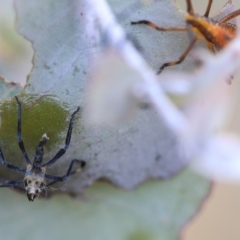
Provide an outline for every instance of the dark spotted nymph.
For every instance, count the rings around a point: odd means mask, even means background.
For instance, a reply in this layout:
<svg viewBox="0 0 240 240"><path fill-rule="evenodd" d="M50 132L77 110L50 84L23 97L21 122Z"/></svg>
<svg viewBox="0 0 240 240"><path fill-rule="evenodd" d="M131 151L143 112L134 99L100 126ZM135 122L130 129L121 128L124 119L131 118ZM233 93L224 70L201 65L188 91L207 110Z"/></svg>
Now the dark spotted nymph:
<svg viewBox="0 0 240 240"><path fill-rule="evenodd" d="M0 181L3 183L0 187L9 187L21 190L26 192L29 201L34 201L35 198L39 196L42 191L46 191L46 188L58 182L66 181L69 177L71 175L82 170L85 165L85 161L75 159L71 161L66 174L63 176L55 176L46 174L46 169L60 159L62 155L66 152L70 144L73 125L75 115L79 112L80 108L78 107L76 111L72 113L69 123L68 129L65 142L65 146L58 151L55 156L46 163L42 164L44 151L44 146L49 138L46 133L42 136L36 150L35 156L33 162L30 161L24 146L21 135L21 116L22 112L21 108L21 104L18 98L15 96L18 106L18 114L17 135L18 143L24 159L27 165L26 169L12 165L5 160L1 147L0 148L0 158L1 162L4 166L18 172L26 173L23 180L7 180L0 177ZM80 167L73 171L72 170L74 164L78 164ZM45 179L53 180L47 184ZM21 184L23 184L24 188L20 187Z"/></svg>

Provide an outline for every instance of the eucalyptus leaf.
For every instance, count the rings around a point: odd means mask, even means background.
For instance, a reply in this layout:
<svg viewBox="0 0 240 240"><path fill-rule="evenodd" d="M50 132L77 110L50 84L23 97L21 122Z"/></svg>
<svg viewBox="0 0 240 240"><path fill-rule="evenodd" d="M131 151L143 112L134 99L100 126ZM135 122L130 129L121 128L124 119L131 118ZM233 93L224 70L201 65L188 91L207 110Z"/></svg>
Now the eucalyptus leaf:
<svg viewBox="0 0 240 240"><path fill-rule="evenodd" d="M5 79L0 77L0 100L5 100L3 99L9 98L18 94L22 91L22 87L19 85L15 83L11 82L7 82Z"/></svg>
<svg viewBox="0 0 240 240"><path fill-rule="evenodd" d="M104 32L100 32L97 26L92 27L91 22L97 22L97 19L89 19L87 1L62 1L52 0L36 2L16 0L16 7L18 18L17 24L19 32L32 42L35 53L33 61L33 68L24 91L20 98L29 110L29 114L38 104L42 111L37 119L44 121L45 110L49 117L54 113L56 104L65 114L65 119L60 116L54 120L60 125L65 124L65 128L55 125L54 129L42 129L42 133L33 142L30 129L39 128L33 120L23 117L23 123L29 126L24 128L23 135L28 151L32 151L45 131L53 141L49 141L45 155L45 159L51 158L63 144L67 129L67 119L77 107L81 105L81 113L74 127L74 135L67 153L50 169L50 173L57 175L64 174L72 158L87 160L87 167L84 172L69 180L68 191L76 192L100 178L105 178L117 185L127 189L133 188L146 179L153 178L168 178L183 168L186 164L186 160L176 137L165 125L152 109L138 111L130 120L117 125L95 125L89 120L86 107L88 102L89 89L94 66L109 55L103 53L107 51L107 43L104 39ZM171 14L171 25L179 25L179 21L183 19L183 14L179 12L174 2L165 0L153 2L150 6L140 5L137 0L130 1L108 1L117 17L126 31L141 31L130 25L131 21L147 15L154 15L167 24L167 13ZM155 52L156 48L163 50L160 46L170 42L169 35L164 35L160 44L158 39L153 37L151 46L155 46L149 51L165 58L165 53ZM43 101L47 96L51 96L51 101L56 101L50 108L45 109ZM5 157L11 160L10 153L20 154L19 150L9 146ZM16 105L11 103L13 113L8 115L14 124L7 129L15 129L14 122ZM127 72L131 75L132 70L127 64L123 62L122 73ZM1 142L10 142L8 134L2 134ZM28 101L28 95L34 95L34 101ZM134 6L139 6L139 15L134 10ZM14 157L13 163L19 163L19 158ZM158 56L152 54L150 63ZM111 64L106 67L105 71L111 70ZM115 62L113 67L117 68L119 64ZM149 41L147 33L144 41ZM127 8L129 14L123 14ZM120 59L116 51L115 58ZM110 78L115 78L110 73ZM55 135L59 136L56 141ZM172 36L171 41L176 38ZM4 102L3 106L9 104ZM126 77L123 73L122 78Z"/></svg>
<svg viewBox="0 0 240 240"><path fill-rule="evenodd" d="M38 199L33 204L28 202L26 197L8 189L1 189L0 194L1 227L0 234L11 239L37 239L45 237L52 239L73 239L77 238L93 240L124 239L128 240L155 239L173 240L178 238L183 227L196 213L203 200L207 196L211 186L209 181L187 170L181 171L187 163L177 138L173 132L168 129L153 109L135 109L127 120L113 125L94 125L88 116L89 90L97 79L97 73L106 71L106 76L117 79L128 78L130 74L135 79L139 76L124 62L117 52L110 48L104 34L99 29L96 18L89 19L87 1L47 0L40 1L18 0L16 4L17 17L17 30L31 42L35 52L32 69L26 87L19 97L23 107L23 123L22 134L26 149L33 160L35 148L42 135L46 132L50 139L46 146L44 161L51 158L64 144L69 118L72 112L80 105L82 111L76 116L71 144L66 154L48 170L48 174L61 175L65 173L72 158L87 160L87 165L83 172L72 176L68 181L48 190L49 195L55 190L77 194L82 191L78 201L63 195L53 196L49 201ZM117 18L131 39L135 39L149 64L156 70L163 62L179 56L187 42L179 39L179 45L175 44L175 34L161 34L146 28L130 26L130 22L139 19L146 18L175 26L184 25L183 13L179 11L174 2L168 0L154 1L149 5L142 4L136 0L126 1L108 1ZM25 166L16 140L17 120L17 105L14 98L0 103L1 115L0 144L6 158L10 162L19 166ZM1 167L1 176L10 179L22 178L22 175ZM116 188L107 183L99 182L88 188L95 181L102 178L122 188ZM161 181L154 180L144 181L155 178L166 179ZM107 64L99 68L104 59ZM128 192L123 190L137 188ZM186 35L182 34L183 39L187 39ZM151 33L154 38L149 39ZM92 22L97 24L94 28Z"/></svg>

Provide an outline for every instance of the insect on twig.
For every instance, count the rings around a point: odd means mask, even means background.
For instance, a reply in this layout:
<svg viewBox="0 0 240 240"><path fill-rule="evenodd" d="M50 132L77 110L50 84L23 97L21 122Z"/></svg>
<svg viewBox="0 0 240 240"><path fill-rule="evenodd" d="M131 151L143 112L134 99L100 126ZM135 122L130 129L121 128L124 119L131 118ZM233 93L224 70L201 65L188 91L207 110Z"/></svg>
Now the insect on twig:
<svg viewBox="0 0 240 240"><path fill-rule="evenodd" d="M34 201L35 198L39 196L42 191L46 192L46 188L58 182L62 182L68 180L69 176L81 171L81 170L85 165L85 161L75 159L71 161L66 174L62 176L55 176L46 174L46 169L52 165L56 162L64 155L68 148L70 144L73 126L74 117L80 109L79 107L72 114L70 119L67 133L65 141L65 146L58 151L53 158L46 163L42 164L44 151L44 146L49 138L44 133L36 149L35 156L33 162L31 162L25 149L21 134L21 126L22 118L21 120L22 111L21 104L18 98L15 97L18 107L17 130L17 135L18 143L24 159L27 165L26 169L11 164L7 162L4 157L3 153L0 146L0 160L2 164L6 167L15 171L24 173L25 175L23 180L7 180L0 177L0 181L4 184L0 186L1 187L9 187L24 191L27 195L29 201ZM74 164L78 164L80 166L76 170L72 171ZM45 179L53 180L47 184ZM21 184L24 184L24 188L20 187Z"/></svg>
<svg viewBox="0 0 240 240"><path fill-rule="evenodd" d="M179 64L184 61L184 60L191 50L198 39L204 39L207 43L209 50L214 53L214 49L221 50L236 36L237 32L237 26L229 22L231 20L236 17L240 15L240 9L234 11L221 19L217 21L209 17L209 13L212 5L213 0L209 0L208 3L207 8L203 16L197 15L194 11L191 0L186 0L187 6L187 13L185 17L185 20L189 27L184 28L176 27L171 28L169 27L163 28L165 27L160 27L153 23L147 20L142 20L135 22L131 22L132 25L140 24L144 24L158 31L190 31L196 34L185 51L181 55L178 60L164 63L158 70L157 74L160 74L165 67L172 66Z"/></svg>

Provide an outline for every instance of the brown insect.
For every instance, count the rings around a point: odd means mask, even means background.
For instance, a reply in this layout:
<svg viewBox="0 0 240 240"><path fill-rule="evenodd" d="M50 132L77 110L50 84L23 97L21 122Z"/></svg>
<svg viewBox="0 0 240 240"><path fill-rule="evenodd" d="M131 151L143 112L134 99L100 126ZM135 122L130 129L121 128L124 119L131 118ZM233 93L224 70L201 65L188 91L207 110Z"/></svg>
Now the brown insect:
<svg viewBox="0 0 240 240"><path fill-rule="evenodd" d="M220 50L224 48L237 34L237 26L229 22L231 20L236 17L240 15L240 9L237 10L229 14L218 21L208 17L212 4L213 0L209 0L208 3L207 8L203 16L201 16L195 13L194 12L191 0L186 0L187 6L187 13L185 17L185 20L189 27L184 28L178 27L171 28L167 27L166 28L160 27L155 24L151 22L146 20L142 20L135 22L131 22L132 25L140 24L144 24L156 30L161 31L190 31L196 34L185 51L181 55L178 60L165 63L161 66L157 73L160 74L165 67L172 66L179 64L184 60L191 50L198 39L204 39L207 43L208 47L213 54L215 49Z"/></svg>

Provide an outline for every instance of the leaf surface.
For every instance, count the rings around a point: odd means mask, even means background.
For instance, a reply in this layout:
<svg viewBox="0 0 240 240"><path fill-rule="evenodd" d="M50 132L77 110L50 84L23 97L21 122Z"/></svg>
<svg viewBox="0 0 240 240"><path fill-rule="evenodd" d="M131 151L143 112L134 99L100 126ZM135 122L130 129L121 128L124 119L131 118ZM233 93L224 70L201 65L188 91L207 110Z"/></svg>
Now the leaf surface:
<svg viewBox="0 0 240 240"><path fill-rule="evenodd" d="M54 0L48 1L34 2L30 1L16 1L16 6L18 18L18 26L19 32L32 42L35 53L33 61L34 66L30 75L21 101L25 101L30 113L38 104L41 109L38 119L45 121L39 116L44 114L45 110L41 105L41 100L50 96L62 110L61 114L67 117L80 105L82 109L81 115L76 122L74 129L74 135L69 149L59 162L50 169L57 175L63 174L71 159L75 158L87 160L88 166L85 171L74 179L75 185L69 184L69 190L77 191L99 178L105 178L117 185L127 189L131 189L148 178L166 178L176 173L184 167L186 163L175 135L169 130L152 109L140 110L131 120L116 126L103 125L97 126L88 121L86 107L88 101L89 87L95 63L109 58L108 54L104 54L103 46L106 44L103 33L99 33L98 27L92 29L87 13L88 8L85 1L60 1ZM141 31L141 27L134 27L130 25L131 21L150 15L159 20L164 19L165 24L177 25L183 16L177 9L175 3L167 1L153 2L150 6L141 5L136 1L115 1L111 0L110 4L117 17L127 32L132 30L132 35ZM28 125L23 132L23 137L29 149L34 149L42 134L46 132L51 139L55 139L55 135L59 136L58 142L49 141L48 146L51 150L46 153L46 159L50 159L63 143L67 129L67 122L60 115L58 120L54 117L58 124L66 126L58 129L56 123L53 129L45 128L34 143L30 141L31 128L39 129L37 125L32 125L35 121L23 116L23 124ZM152 43L148 45L155 47L149 52L157 54L145 57L153 63L153 58L157 59L157 55L167 56L165 52L156 52L155 49L164 50L160 46L171 41L176 37L163 36L159 45L159 33L146 28L149 33L153 34ZM104 71L119 68L118 72L106 76L116 78L120 75L119 82L127 76L119 72L131 75L133 71L127 64L117 61L110 64ZM46 110L49 116L54 113L54 104ZM29 94L34 96L35 100L29 103L27 99ZM144 38L139 38L144 41L149 41L149 37L146 33ZM167 13L171 15L171 21L167 23ZM139 12L134 11L134 5L139 7ZM1 139L6 142L7 135ZM116 52L115 58L120 59ZM7 114L14 118L14 114ZM11 149L12 153L18 150ZM11 106L16 109L16 105Z"/></svg>

